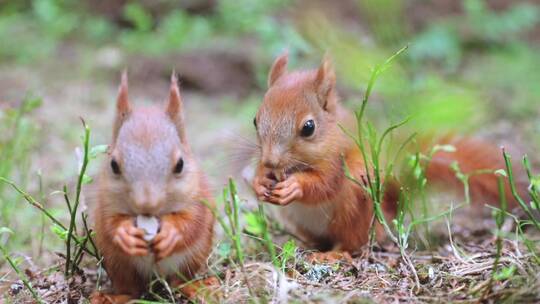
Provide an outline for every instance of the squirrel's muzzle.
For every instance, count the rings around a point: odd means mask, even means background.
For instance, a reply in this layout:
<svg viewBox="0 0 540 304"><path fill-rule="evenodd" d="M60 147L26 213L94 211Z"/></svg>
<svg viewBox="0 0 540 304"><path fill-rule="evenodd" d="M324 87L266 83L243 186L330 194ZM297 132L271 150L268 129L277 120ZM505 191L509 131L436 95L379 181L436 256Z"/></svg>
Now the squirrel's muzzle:
<svg viewBox="0 0 540 304"><path fill-rule="evenodd" d="M282 158L281 151L278 146L274 144L275 145L269 145L263 146L261 158L261 161L264 166L269 169L279 169L282 164L281 159Z"/></svg>
<svg viewBox="0 0 540 304"><path fill-rule="evenodd" d="M165 191L163 191L156 186L149 183L142 184L134 184L132 191L133 195L132 199L133 203L132 207L134 212L138 214L151 215L157 215L162 208L164 204L165 200Z"/></svg>

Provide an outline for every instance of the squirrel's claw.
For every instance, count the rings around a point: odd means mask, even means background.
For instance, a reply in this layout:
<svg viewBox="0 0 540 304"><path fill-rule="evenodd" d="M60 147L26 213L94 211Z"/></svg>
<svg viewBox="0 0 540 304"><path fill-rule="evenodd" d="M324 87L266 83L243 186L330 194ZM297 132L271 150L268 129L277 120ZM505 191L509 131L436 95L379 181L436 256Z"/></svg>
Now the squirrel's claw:
<svg viewBox="0 0 540 304"><path fill-rule="evenodd" d="M253 188L258 199L262 201L266 201L271 194L270 190L275 182L270 179L266 177L255 177L253 183Z"/></svg>
<svg viewBox="0 0 540 304"><path fill-rule="evenodd" d="M300 184L293 175L284 181L277 184L274 189L271 193L271 196L267 199L271 203L282 205L287 205L290 203L303 197L303 193L302 188Z"/></svg>
<svg viewBox="0 0 540 304"><path fill-rule="evenodd" d="M148 246L146 242L142 237L144 234L143 230L134 227L128 220L117 228L116 233L113 237L113 242L121 248L127 255L136 256L143 256L148 255Z"/></svg>
<svg viewBox="0 0 540 304"><path fill-rule="evenodd" d="M165 222L162 227L160 232L155 238L153 242L152 248L156 256L157 261L161 260L173 254L176 248L178 243L182 240L182 236L176 227Z"/></svg>
<svg viewBox="0 0 540 304"><path fill-rule="evenodd" d="M273 196L269 198L270 200L269 202L284 206L289 204L298 199L302 198L302 191L299 189L294 189L294 190L285 196L280 198L280 194L276 194L275 195L276 191L272 192L275 194Z"/></svg>

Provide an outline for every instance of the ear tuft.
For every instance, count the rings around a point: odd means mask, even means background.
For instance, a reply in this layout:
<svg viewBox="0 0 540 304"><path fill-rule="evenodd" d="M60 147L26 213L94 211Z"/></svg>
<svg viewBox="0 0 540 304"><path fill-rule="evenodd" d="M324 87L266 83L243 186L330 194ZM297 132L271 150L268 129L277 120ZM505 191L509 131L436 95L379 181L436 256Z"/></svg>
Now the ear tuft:
<svg viewBox="0 0 540 304"><path fill-rule="evenodd" d="M114 123L113 128L113 146L115 145L118 134L121 127L128 117L132 110L131 107L128 96L128 80L127 71L125 68L122 73L120 85L118 91L116 107L116 114Z"/></svg>
<svg viewBox="0 0 540 304"><path fill-rule="evenodd" d="M176 128L181 141L183 144L187 145L184 125L183 118L183 105L179 87L178 82L178 78L177 73L173 70L171 77L169 99L167 103L166 109L166 113L170 118L173 122Z"/></svg>
<svg viewBox="0 0 540 304"><path fill-rule="evenodd" d="M286 51L275 60L270 70L268 77L268 87L271 87L280 77L286 73L288 60L288 52Z"/></svg>
<svg viewBox="0 0 540 304"><path fill-rule="evenodd" d="M315 90L319 101L324 109L327 110L330 105L327 103L332 102L330 94L335 87L336 79L334 68L331 60L329 56L325 55L321 64L316 73L314 84Z"/></svg>
<svg viewBox="0 0 540 304"><path fill-rule="evenodd" d="M182 102L179 88L178 83L178 78L176 72L173 70L171 77L170 91L169 98L166 111L173 121L177 119L181 111L181 106Z"/></svg>
<svg viewBox="0 0 540 304"><path fill-rule="evenodd" d="M129 102L128 95L128 78L127 71L125 68L122 73L120 86L119 87L117 98L117 113L118 115L123 117L127 115L131 110L131 106Z"/></svg>

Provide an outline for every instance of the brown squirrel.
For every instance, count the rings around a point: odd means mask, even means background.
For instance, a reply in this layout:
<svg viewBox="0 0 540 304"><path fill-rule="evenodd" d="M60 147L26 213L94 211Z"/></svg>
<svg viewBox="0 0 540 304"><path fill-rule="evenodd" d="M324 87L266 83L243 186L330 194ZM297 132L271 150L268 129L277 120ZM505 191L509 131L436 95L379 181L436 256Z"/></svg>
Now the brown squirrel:
<svg viewBox="0 0 540 304"><path fill-rule="evenodd" d="M93 293L91 303L123 303L138 297L148 288L148 284L155 273L165 278L172 284L179 284L191 279L204 264L211 250L215 218L206 204L214 204L205 176L196 164L186 138L183 115L183 105L175 73L171 76L170 94L166 108L132 108L128 98L127 75L124 71L118 94L112 140L109 150L107 163L102 169L98 184L97 203L94 211L96 239L97 246L103 257L104 266L112 282L114 294ZM145 230L136 227L135 219L139 214L159 218L160 228L151 242L144 240Z"/></svg>
<svg viewBox="0 0 540 304"><path fill-rule="evenodd" d="M354 143L339 127L338 122L353 131L357 126L354 117L339 102L336 90L336 77L329 59L325 58L317 70L287 72L288 57L285 53L274 61L268 76L268 90L254 120L258 140L260 156L251 185L258 199L280 206L277 215L290 230L313 248L351 253L359 251L368 240L368 234L373 212L373 205L367 191L345 177L343 161L358 182L365 174L365 165L360 152ZM449 165L456 160L465 174L480 169L495 169L504 168L504 163L497 148L483 141L450 137L440 142L455 145L456 153L436 152L426 172L429 181L451 182L458 189L463 189ZM492 174L483 174L470 177L471 196L476 199L486 195L491 199L498 197L496 177ZM384 196L383 208L391 217L396 210L400 186L394 182L388 182ZM513 201L507 183L506 190L509 201Z"/></svg>

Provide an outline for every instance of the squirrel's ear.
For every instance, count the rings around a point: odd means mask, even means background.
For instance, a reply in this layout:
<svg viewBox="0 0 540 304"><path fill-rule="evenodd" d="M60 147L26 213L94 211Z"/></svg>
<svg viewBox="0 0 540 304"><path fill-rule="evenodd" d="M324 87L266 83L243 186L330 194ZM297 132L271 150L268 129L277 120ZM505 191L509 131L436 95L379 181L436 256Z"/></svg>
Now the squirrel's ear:
<svg viewBox="0 0 540 304"><path fill-rule="evenodd" d="M328 55L325 55L321 64L316 73L314 84L316 94L319 102L323 109L329 111L333 110L335 108L336 98L331 94L334 89L336 81L336 78L333 66L331 60Z"/></svg>
<svg viewBox="0 0 540 304"><path fill-rule="evenodd" d="M178 84L178 80L177 75L175 71L173 71L171 76L171 80L169 98L166 108L166 112L167 114L175 124L176 127L181 140L181 141L185 141L185 134L183 122L183 105Z"/></svg>
<svg viewBox="0 0 540 304"><path fill-rule="evenodd" d="M289 53L285 52L276 59L273 64L270 70L268 77L268 87L270 87L286 72L288 60L288 54Z"/></svg>
<svg viewBox="0 0 540 304"><path fill-rule="evenodd" d="M120 128L123 123L130 113L131 111L131 107L128 96L128 81L127 70L124 70L122 73L120 86L118 91L116 107L116 115L113 130L113 142L115 142Z"/></svg>
<svg viewBox="0 0 540 304"><path fill-rule="evenodd" d="M131 110L131 106L129 102L128 95L128 79L127 72L125 69L122 73L121 80L117 97L117 114L121 116L124 116L128 114Z"/></svg>
<svg viewBox="0 0 540 304"><path fill-rule="evenodd" d="M176 74L174 70L171 76L171 80L169 98L167 105L166 111L168 115L169 115L171 119L176 120L181 113L181 109L182 103L181 97L178 85L178 79Z"/></svg>

